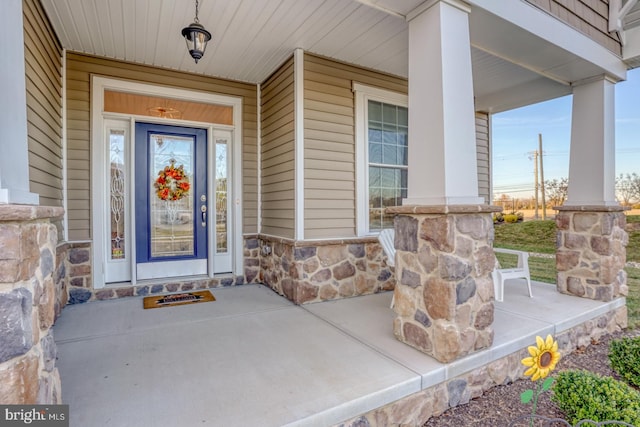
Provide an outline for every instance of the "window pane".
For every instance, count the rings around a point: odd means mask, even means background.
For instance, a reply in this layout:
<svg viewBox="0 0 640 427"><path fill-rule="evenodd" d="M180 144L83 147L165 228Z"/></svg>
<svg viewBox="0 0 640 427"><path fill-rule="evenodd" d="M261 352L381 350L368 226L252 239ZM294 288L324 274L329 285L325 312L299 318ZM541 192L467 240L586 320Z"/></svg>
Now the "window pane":
<svg viewBox="0 0 640 427"><path fill-rule="evenodd" d="M380 187L381 181L380 172L380 168L378 167L369 167L369 187Z"/></svg>
<svg viewBox="0 0 640 427"><path fill-rule="evenodd" d="M382 207L382 202L381 195L380 197L381 192L380 188L370 188L369 193L369 206L372 208L378 208Z"/></svg>
<svg viewBox="0 0 640 427"><path fill-rule="evenodd" d="M393 145L383 144L383 150L382 163L387 164L394 165L398 164L397 149L395 145Z"/></svg>
<svg viewBox="0 0 640 427"><path fill-rule="evenodd" d="M388 168L382 168L381 171L381 186L384 188L394 188L395 186L395 173L394 169Z"/></svg>
<svg viewBox="0 0 640 427"><path fill-rule="evenodd" d="M399 126L398 129L398 144L400 145L407 146L408 144L408 131L407 127L403 127Z"/></svg>
<svg viewBox="0 0 640 427"><path fill-rule="evenodd" d="M385 144L389 144L396 145L397 143L397 133L394 131L396 130L392 131L385 130L384 132L383 130L383 141Z"/></svg>
<svg viewBox="0 0 640 427"><path fill-rule="evenodd" d="M398 117L398 125L404 126L408 126L408 109L405 107L398 107L397 111Z"/></svg>
<svg viewBox="0 0 640 427"><path fill-rule="evenodd" d="M374 163L382 163L382 144L376 143L370 143L369 146L369 162Z"/></svg>
<svg viewBox="0 0 640 427"><path fill-rule="evenodd" d="M390 123L397 124L397 107L394 105L386 104L382 104L383 106L383 113L382 120L386 123Z"/></svg>
<svg viewBox="0 0 640 427"><path fill-rule="evenodd" d="M372 100L368 101L368 117L369 121L376 121L381 122L382 120L382 104L381 102L371 101Z"/></svg>
<svg viewBox="0 0 640 427"><path fill-rule="evenodd" d="M370 143L375 142L382 142L382 132L380 129L376 129L370 126L368 134L369 134L369 141Z"/></svg>
<svg viewBox="0 0 640 427"><path fill-rule="evenodd" d="M380 209L370 209L369 212L369 221L370 229L373 230L378 230L382 229L382 210Z"/></svg>
<svg viewBox="0 0 640 427"><path fill-rule="evenodd" d="M397 164L407 166L408 164L408 152L407 147L399 146L397 148Z"/></svg>

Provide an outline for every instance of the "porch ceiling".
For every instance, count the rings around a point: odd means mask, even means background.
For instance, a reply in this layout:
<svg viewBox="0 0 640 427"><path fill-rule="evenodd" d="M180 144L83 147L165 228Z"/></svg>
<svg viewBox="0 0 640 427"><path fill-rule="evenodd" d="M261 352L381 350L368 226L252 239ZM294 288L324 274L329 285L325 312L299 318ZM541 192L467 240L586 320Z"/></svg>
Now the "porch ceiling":
<svg viewBox="0 0 640 427"><path fill-rule="evenodd" d="M405 17L422 4L420 0L200 0L199 21L214 35L204 57L196 65L188 54L180 30L193 21L195 0L41 0L63 47L69 50L154 66L254 83L261 83L297 48L328 57L403 77L408 75L408 25ZM473 1L470 23L475 92L477 109L496 112L571 93L569 82L581 80L607 71L479 7L477 1Z"/></svg>

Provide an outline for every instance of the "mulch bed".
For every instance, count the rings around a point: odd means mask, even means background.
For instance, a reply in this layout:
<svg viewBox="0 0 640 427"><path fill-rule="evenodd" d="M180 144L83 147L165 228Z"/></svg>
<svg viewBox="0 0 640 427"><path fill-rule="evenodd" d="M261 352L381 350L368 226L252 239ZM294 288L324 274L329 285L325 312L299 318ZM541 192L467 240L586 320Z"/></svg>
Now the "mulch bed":
<svg viewBox="0 0 640 427"><path fill-rule="evenodd" d="M451 408L439 416L431 418L423 427L445 427L488 426L492 427L505 426L520 416L530 414L532 407L521 403L520 394L534 385L529 379L522 379L509 384L495 387L467 404ZM578 349L569 355L563 356L554 372L570 369L584 369L605 376L611 376L620 379L611 368L608 357L610 340L626 336L640 336L640 330L621 331L605 337L586 348ZM550 418L564 418L562 413L550 399L551 391L541 393L538 403L537 414ZM528 425L528 422L520 422L516 425ZM562 425L558 423L550 425ZM544 425L540 423L533 425Z"/></svg>

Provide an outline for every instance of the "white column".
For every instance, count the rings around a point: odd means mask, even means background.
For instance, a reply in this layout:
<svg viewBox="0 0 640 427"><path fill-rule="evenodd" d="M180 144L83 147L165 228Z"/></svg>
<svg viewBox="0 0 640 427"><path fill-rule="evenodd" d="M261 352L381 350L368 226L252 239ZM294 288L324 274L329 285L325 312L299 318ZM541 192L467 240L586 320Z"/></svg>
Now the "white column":
<svg viewBox="0 0 640 427"><path fill-rule="evenodd" d="M403 201L403 205L432 205L481 204L485 202L478 195L474 105L468 16L470 9L463 3L456 0L441 0L411 19L409 23L409 133L408 198Z"/></svg>
<svg viewBox="0 0 640 427"><path fill-rule="evenodd" d="M39 204L39 195L29 192L29 178L28 155L26 100L25 66L23 28L22 0L3 0L0 9L0 54L3 64L0 68L0 92L3 100L0 104L0 161L0 203L33 204Z"/></svg>
<svg viewBox="0 0 640 427"><path fill-rule="evenodd" d="M615 111L614 102L615 98L614 83L603 77L593 81L576 86L573 90L572 120L568 196L564 206L618 206L615 197Z"/></svg>

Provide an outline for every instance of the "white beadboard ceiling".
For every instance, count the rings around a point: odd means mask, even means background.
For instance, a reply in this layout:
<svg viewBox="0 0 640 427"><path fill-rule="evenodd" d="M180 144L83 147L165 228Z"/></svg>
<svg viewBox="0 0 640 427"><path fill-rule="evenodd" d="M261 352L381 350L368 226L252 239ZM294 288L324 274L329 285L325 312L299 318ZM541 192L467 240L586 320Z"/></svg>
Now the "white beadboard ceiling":
<svg viewBox="0 0 640 427"><path fill-rule="evenodd" d="M213 36L203 58L196 64L188 53L180 31L194 20L195 0L40 0L63 47L69 50L138 63L253 83L262 82L299 47L306 51L399 76L408 77L408 25L404 17L422 4L425 0L200 0L199 20ZM567 94L572 91L566 83L603 72L592 65L480 9L475 0L470 19L475 95L478 109L495 112ZM520 44L519 50L510 48L516 38Z"/></svg>

